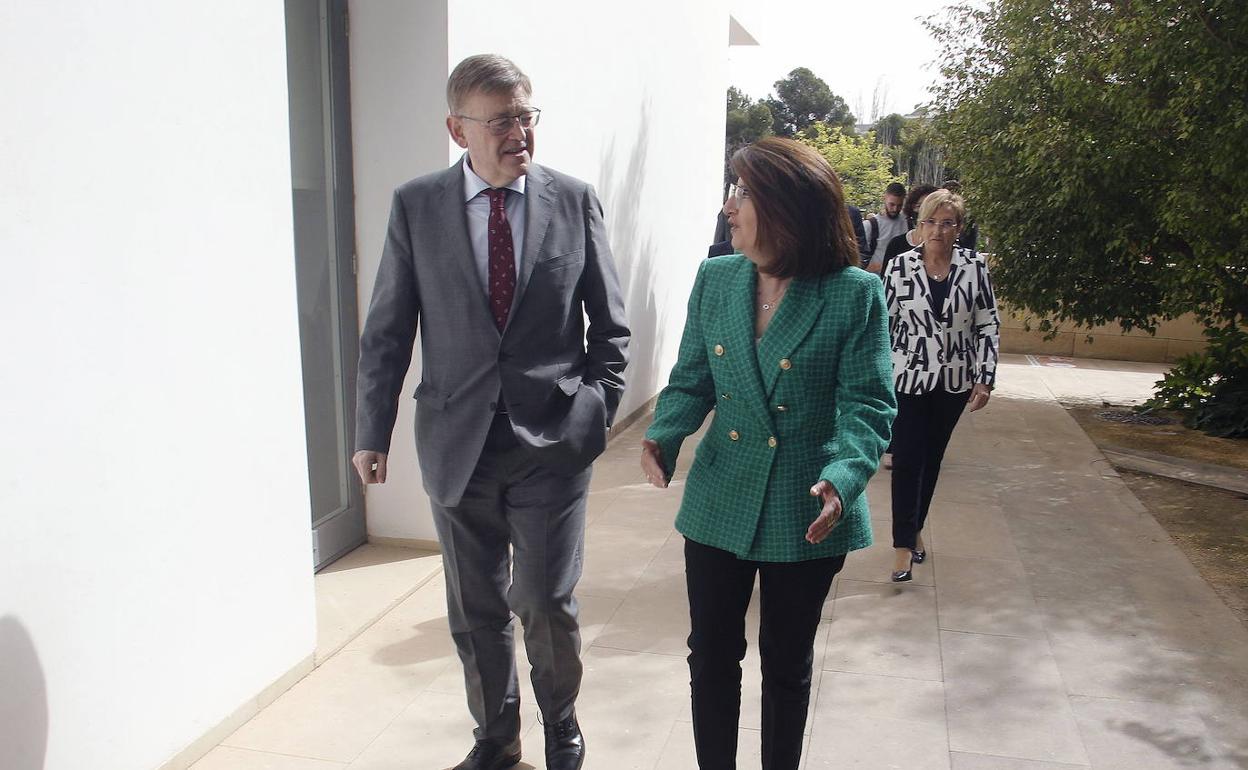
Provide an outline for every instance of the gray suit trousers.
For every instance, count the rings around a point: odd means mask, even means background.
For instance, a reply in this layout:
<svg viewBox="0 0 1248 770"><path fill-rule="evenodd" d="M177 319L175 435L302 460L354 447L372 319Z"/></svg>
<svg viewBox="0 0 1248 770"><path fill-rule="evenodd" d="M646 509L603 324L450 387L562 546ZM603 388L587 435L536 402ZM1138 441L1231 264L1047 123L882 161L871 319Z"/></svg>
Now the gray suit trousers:
<svg viewBox="0 0 1248 770"><path fill-rule="evenodd" d="M513 637L514 617L521 621L535 695L545 724L554 724L572 715L582 676L577 603L572 592L582 572L586 498L591 472L589 468L567 477L538 465L516 439L506 415L497 416L461 501L453 507L433 504L434 520L443 549L450 630L464 668L469 709L477 725L475 738L508 742L520 735L519 694Z"/></svg>

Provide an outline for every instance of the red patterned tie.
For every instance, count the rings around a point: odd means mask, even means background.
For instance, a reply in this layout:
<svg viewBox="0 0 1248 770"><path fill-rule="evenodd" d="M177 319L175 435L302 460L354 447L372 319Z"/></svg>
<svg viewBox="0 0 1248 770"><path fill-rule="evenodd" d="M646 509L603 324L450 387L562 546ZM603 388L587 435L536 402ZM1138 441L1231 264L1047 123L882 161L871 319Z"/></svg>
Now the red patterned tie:
<svg viewBox="0 0 1248 770"><path fill-rule="evenodd" d="M505 204L507 189L487 189L490 205L488 222L488 273L490 306L497 328L501 332L505 327L514 295L516 283L514 249L511 229L506 214Z"/></svg>

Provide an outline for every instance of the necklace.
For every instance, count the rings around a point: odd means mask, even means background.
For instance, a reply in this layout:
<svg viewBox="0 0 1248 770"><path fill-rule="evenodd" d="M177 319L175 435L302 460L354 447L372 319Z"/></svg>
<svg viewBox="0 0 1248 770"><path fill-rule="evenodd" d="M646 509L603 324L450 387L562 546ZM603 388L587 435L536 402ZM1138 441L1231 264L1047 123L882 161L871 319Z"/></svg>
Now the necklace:
<svg viewBox="0 0 1248 770"><path fill-rule="evenodd" d="M944 280L948 275L952 264L946 264L942 271L933 271L932 268L925 263L924 266L928 276L933 280L938 281Z"/></svg>
<svg viewBox="0 0 1248 770"><path fill-rule="evenodd" d="M758 298L761 303L761 309L764 311L770 311L774 309L787 290L788 283L786 282L772 299L768 300L763 297L760 289L758 293Z"/></svg>

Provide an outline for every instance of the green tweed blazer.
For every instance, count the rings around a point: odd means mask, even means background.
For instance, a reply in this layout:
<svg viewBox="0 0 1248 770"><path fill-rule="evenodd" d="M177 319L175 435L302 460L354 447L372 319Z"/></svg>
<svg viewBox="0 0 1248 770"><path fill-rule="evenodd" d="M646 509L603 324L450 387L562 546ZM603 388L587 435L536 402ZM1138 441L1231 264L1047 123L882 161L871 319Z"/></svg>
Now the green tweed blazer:
<svg viewBox="0 0 1248 770"><path fill-rule="evenodd" d="M756 561L791 562L838 555L871 545L870 517L864 491L888 442L896 410L883 291L879 277L852 266L818 278L793 280L760 342L754 340L754 312L757 270L743 255L731 255L703 261L693 288L677 362L657 403L654 421L646 435L658 443L669 479L684 439L699 428L710 410L715 409L714 421L696 451L675 528L689 539ZM844 503L844 515L829 537L816 546L803 537L823 504L808 491L821 478L833 483Z"/></svg>

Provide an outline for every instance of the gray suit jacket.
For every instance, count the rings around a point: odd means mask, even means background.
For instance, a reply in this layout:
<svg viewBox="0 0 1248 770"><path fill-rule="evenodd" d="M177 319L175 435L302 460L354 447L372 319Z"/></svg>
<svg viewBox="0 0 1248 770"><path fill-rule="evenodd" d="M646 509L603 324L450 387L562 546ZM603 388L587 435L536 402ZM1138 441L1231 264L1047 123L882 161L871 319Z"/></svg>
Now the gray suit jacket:
<svg viewBox="0 0 1248 770"><path fill-rule="evenodd" d="M386 242L361 342L357 402L356 449L388 452L401 389L418 328L421 336L422 380L413 396L417 399L416 444L426 490L435 504L457 505L480 455L501 394L518 440L543 467L570 474L587 467L605 447L606 435L622 394L629 336L620 290L597 197L586 182L531 164L526 181L526 227L514 302L502 334L496 329L474 261L466 222L462 167L458 162L446 170L409 181L395 191Z"/></svg>

